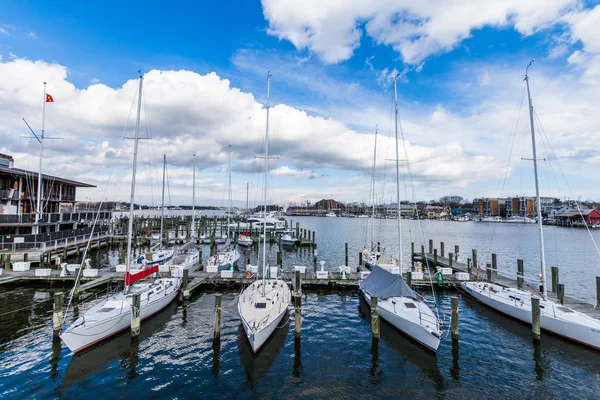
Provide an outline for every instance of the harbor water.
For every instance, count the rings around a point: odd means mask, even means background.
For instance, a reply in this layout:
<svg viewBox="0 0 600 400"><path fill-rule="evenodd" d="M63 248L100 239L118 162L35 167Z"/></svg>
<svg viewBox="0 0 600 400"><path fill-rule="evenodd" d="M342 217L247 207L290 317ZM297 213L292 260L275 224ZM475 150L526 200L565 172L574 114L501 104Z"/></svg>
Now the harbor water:
<svg viewBox="0 0 600 400"><path fill-rule="evenodd" d="M303 299L303 320L301 337L295 338L292 314L257 355L253 355L244 335L237 312L237 291L223 293L223 316L220 344L213 343L213 312L215 291L198 293L184 305L173 304L155 317L142 323L140 339L132 344L128 332L76 357L52 335L52 299L54 291L69 289L13 286L0 289L0 397L4 399L41 398L250 398L439 398L450 399L509 398L513 399L598 398L600 391L600 353L543 333L541 343L533 343L530 328L503 316L463 296L460 300L460 339L453 342L448 334L450 298L455 292L423 292L430 304L437 300L441 318L447 320L437 356L429 353L382 321L380 341L372 341L369 310L355 291L305 291ZM479 250L480 263L486 263L490 253L498 253L498 271L516 272L516 258L525 259L526 275L534 278L539 269L539 252L536 226L428 221L420 223L403 221L403 260L410 263L410 242L414 241L419 250L423 239L445 242L447 253L459 244L463 260L473 247ZM582 229L550 228L546 231L548 265L558 265L567 295L595 302L595 276L600 274L597 254L588 233ZM344 243L349 242L350 265L357 266L359 251L370 238L367 219L293 217L305 229L317 231L318 261L325 261L325 269L336 270L344 261ZM395 220L375 220L375 238L390 252L395 252ZM295 264L312 265L311 250L285 250L284 267L289 268ZM91 255L93 265L105 267L117 261L114 252L102 250ZM272 254L278 250L273 244L270 248Z"/></svg>

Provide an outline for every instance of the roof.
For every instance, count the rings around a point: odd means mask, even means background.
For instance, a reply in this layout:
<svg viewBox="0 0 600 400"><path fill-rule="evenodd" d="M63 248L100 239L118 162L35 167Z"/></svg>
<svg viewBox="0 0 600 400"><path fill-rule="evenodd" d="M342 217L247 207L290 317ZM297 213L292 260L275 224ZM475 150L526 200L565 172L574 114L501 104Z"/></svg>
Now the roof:
<svg viewBox="0 0 600 400"><path fill-rule="evenodd" d="M17 168L11 168L0 165L0 175L5 174L11 175L15 177L30 177L37 178L38 173L33 171L29 171ZM93 185L64 178L57 177L45 174L42 174L43 180L53 180L57 182L72 185L78 187L97 187Z"/></svg>
<svg viewBox="0 0 600 400"><path fill-rule="evenodd" d="M586 216L595 211L594 209L581 209L581 211L575 210L570 210L556 215L556 217L569 217L579 216L581 215Z"/></svg>

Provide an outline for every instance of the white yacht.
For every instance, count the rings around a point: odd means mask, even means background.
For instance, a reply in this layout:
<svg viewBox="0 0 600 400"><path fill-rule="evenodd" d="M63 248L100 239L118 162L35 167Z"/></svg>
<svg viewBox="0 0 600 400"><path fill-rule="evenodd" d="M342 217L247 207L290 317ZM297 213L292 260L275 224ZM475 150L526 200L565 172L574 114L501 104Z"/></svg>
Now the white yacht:
<svg viewBox="0 0 600 400"><path fill-rule="evenodd" d="M246 233L244 234L242 234L238 235L237 242L237 244L241 246L246 247L252 246L254 242L252 238Z"/></svg>

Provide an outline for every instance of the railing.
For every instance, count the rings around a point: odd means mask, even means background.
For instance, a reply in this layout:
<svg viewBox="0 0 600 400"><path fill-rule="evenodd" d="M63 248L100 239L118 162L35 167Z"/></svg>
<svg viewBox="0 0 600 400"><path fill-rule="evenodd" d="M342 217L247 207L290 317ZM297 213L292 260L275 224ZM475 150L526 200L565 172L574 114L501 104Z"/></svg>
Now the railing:
<svg viewBox="0 0 600 400"><path fill-rule="evenodd" d="M55 223L59 222L66 223L71 223L85 221L91 221L95 220L97 215L99 220L108 220L112 218L112 211L101 211L98 213L95 211L84 211L82 212L49 213L47 213L42 215L40 221L41 224ZM35 223L35 213L29 214L0 214L0 224L12 224L16 225L31 224Z"/></svg>
<svg viewBox="0 0 600 400"><path fill-rule="evenodd" d="M89 236L92 231L92 227L88 227L70 230L32 235L6 235L0 236L0 248L3 249L19 250L24 249L38 249L43 252L63 247L68 245L85 244ZM110 227L105 226L96 226L94 230L94 238L98 238L110 234ZM19 239L15 243L15 237Z"/></svg>

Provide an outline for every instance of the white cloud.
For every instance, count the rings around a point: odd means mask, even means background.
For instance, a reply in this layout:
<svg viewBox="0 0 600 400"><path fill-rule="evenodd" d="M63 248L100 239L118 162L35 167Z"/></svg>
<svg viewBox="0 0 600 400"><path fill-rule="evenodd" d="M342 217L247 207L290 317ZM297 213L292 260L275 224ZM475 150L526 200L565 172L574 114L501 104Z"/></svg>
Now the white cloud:
<svg viewBox="0 0 600 400"><path fill-rule="evenodd" d="M550 51L548 55L548 58L552 60L552 59L556 59L565 55L568 51L568 46L565 44L559 44Z"/></svg>
<svg viewBox="0 0 600 400"><path fill-rule="evenodd" d="M119 176L117 188L111 188L111 198L123 198L129 174L131 158L131 141L119 142L123 127L128 126L124 136L132 136L135 112L134 101L138 83L134 78L115 89L99 83L80 90L68 81L68 67L44 62L17 59L0 63L0 119L4 122L0 128L0 151L15 155L19 167L35 169L37 149L35 143L13 139L27 131L20 118L24 116L36 130L40 130L42 82L48 81L47 89L56 102L46 105L46 133L65 138L58 143L47 143L45 162L51 173L97 184L100 188L83 192L100 198L111 168L117 168L112 176ZM231 86L229 81L213 73L202 75L189 71L152 71L145 74L143 124L150 127L151 141L144 141L141 146L144 160L140 169L140 196L147 201L151 193L157 194L160 157L163 152L167 154L170 167L171 189L180 196L188 196L191 183L192 152L196 151L198 170L205 174L205 187L199 188L198 197L215 201L223 198L225 176L211 171L227 162L227 149L231 144L234 163L251 163L255 156L262 154L265 117L264 107L251 95ZM274 167L274 175L293 182L309 179L320 175L319 170L332 169L340 171L340 180L335 184L344 187L346 177L365 174L370 170L373 136L351 130L338 120L313 116L283 103L271 108L271 153L280 157L285 166ZM500 162L492 155L470 155L451 138L436 144L404 143L415 164L413 170L416 180L447 185L464 185L477 179L496 176ZM393 140L382 136L379 141L380 149L393 149ZM449 115L443 125L446 130L456 118ZM311 184L294 192L323 184L312 178ZM381 150L379 165L385 164L386 151ZM409 121L405 126L413 132L417 130ZM338 192L332 185L325 192ZM475 172L464 166L477 165ZM290 191L282 188L280 194Z"/></svg>
<svg viewBox="0 0 600 400"><path fill-rule="evenodd" d="M409 0L392 0L324 2L319 0L262 0L264 17L269 23L267 32L283 40L289 40L299 50L305 49L317 54L325 63L336 63L351 58L363 35L363 31L377 43L390 46L401 55L405 63L417 65L430 55L451 50L471 35L472 31L486 26L503 27L512 27L518 32L526 36L555 25L563 15L577 7L577 0L510 0L491 2L482 2L478 0L448 0L444 1L428 0L417 1Z"/></svg>

